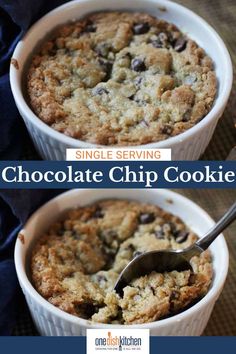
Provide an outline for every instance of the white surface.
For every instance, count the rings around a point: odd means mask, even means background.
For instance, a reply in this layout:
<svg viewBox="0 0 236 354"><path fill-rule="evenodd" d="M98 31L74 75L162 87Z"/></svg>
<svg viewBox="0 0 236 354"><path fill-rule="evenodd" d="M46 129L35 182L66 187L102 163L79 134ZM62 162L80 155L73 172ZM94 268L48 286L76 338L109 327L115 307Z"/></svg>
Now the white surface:
<svg viewBox="0 0 236 354"><path fill-rule="evenodd" d="M138 11L146 11L157 17L162 18L175 24L201 45L211 57L214 61L219 85L218 95L214 107L206 117L198 124L180 135L161 142L142 145L142 148L172 148L172 158L175 160L194 160L199 158L207 146L211 138L218 120L221 116L223 112L229 96L232 85L232 64L227 50L223 42L214 29L207 24L204 20L189 10L173 2L162 0L129 0L128 5L126 0L77 0L68 3L54 10L45 16L32 27L22 41L19 42L13 54L13 58L17 60L19 65L19 71L12 64L10 70L10 78L11 86L15 101L38 151L44 159L55 160L65 159L66 148L87 148L96 147L95 145L74 139L66 136L54 130L41 121L32 111L27 104L22 93L23 69L28 58L31 55L36 43L37 45L42 38L55 27L66 22L82 17L90 12L108 9L126 9ZM165 12L159 10L160 6L165 6L166 10Z"/></svg>
<svg viewBox="0 0 236 354"><path fill-rule="evenodd" d="M24 245L18 237L16 242L15 251L15 261L16 269L19 281L29 306L34 321L39 332L43 335L86 335L86 328L117 328L121 327L142 328L150 328L151 335L171 335L175 336L180 335L200 335L203 331L207 323L215 303L222 290L228 270L228 252L226 243L223 236L218 237L210 248L213 256L214 278L212 286L208 293L203 299L186 311L173 317L148 324L125 326L94 324L66 313L55 307L38 294L31 284L26 274L26 267L28 266L30 249L33 241L43 233L66 210L81 205L85 205L104 198L121 198L132 199L155 204L168 211L180 217L194 231L201 236L215 224L205 211L188 199L176 193L166 190L136 190L116 189L114 190L72 190L61 195L53 199L42 207L32 215L21 232L24 236L25 241ZM167 201L170 199L174 202L171 204Z"/></svg>

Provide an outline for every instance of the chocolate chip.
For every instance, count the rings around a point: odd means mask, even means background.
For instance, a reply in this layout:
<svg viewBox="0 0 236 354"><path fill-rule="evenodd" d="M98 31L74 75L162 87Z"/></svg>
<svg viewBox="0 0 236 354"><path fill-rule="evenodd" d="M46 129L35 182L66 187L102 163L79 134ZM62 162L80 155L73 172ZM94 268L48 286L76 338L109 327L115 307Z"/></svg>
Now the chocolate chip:
<svg viewBox="0 0 236 354"><path fill-rule="evenodd" d="M132 59L132 55L128 52L124 54L123 58L125 58Z"/></svg>
<svg viewBox="0 0 236 354"><path fill-rule="evenodd" d="M96 95L108 94L109 93L108 90L103 87L98 87L92 92Z"/></svg>
<svg viewBox="0 0 236 354"><path fill-rule="evenodd" d="M141 255L143 253L139 251L135 251L133 254L133 256L134 258Z"/></svg>
<svg viewBox="0 0 236 354"><path fill-rule="evenodd" d="M168 36L164 33L162 32L158 35L157 39L152 40L151 43L155 48L164 48L162 47L166 46L168 40Z"/></svg>
<svg viewBox="0 0 236 354"><path fill-rule="evenodd" d="M178 232L177 236L174 237L176 237L175 240L177 243L182 243L186 241L188 237L189 233L190 232L183 231L179 231L181 232Z"/></svg>
<svg viewBox="0 0 236 354"><path fill-rule="evenodd" d="M155 219L155 215L152 213L143 213L139 215L139 223L142 224L147 224L152 223Z"/></svg>
<svg viewBox="0 0 236 354"><path fill-rule="evenodd" d="M160 230L156 230L155 233L155 237L158 239L164 239L165 237L164 238L164 233L162 229Z"/></svg>
<svg viewBox="0 0 236 354"><path fill-rule="evenodd" d="M65 232L65 229L61 229L57 232L58 236L63 236Z"/></svg>
<svg viewBox="0 0 236 354"><path fill-rule="evenodd" d="M113 63L110 61L106 60L102 58L99 58L99 63L101 66L104 72L106 72L106 76L104 80L102 81L106 81L110 78L111 70L112 72Z"/></svg>
<svg viewBox="0 0 236 354"><path fill-rule="evenodd" d="M105 43L100 43L100 44L96 46L95 51L98 55L103 57L107 57L111 48L109 44Z"/></svg>
<svg viewBox="0 0 236 354"><path fill-rule="evenodd" d="M178 291L173 290L170 295L170 301L178 299L180 295Z"/></svg>
<svg viewBox="0 0 236 354"><path fill-rule="evenodd" d="M75 272L74 271L70 271L72 272L67 273L67 277L73 278L75 274Z"/></svg>
<svg viewBox="0 0 236 354"><path fill-rule="evenodd" d="M193 285L195 283L196 279L196 274L191 273L188 280L188 285Z"/></svg>
<svg viewBox="0 0 236 354"><path fill-rule="evenodd" d="M165 124L167 125L165 125L161 128L161 132L164 134L168 135L172 135L171 134L173 130L173 128L169 125Z"/></svg>
<svg viewBox="0 0 236 354"><path fill-rule="evenodd" d="M103 213L101 208L98 206L97 207L93 215L93 218L103 218L104 217L104 213Z"/></svg>
<svg viewBox="0 0 236 354"><path fill-rule="evenodd" d="M106 230L105 229L101 231L100 235L102 239L106 246L107 245L108 245L110 249L106 250L110 253L109 254L113 252L114 254L114 250L117 246L118 248L118 243L115 241L118 239L118 235L116 230L114 230L110 229ZM113 243L113 249L110 248L111 243Z"/></svg>
<svg viewBox="0 0 236 354"><path fill-rule="evenodd" d="M71 237L77 240L81 239L80 238L80 236L74 229L71 234Z"/></svg>
<svg viewBox="0 0 236 354"><path fill-rule="evenodd" d="M143 100L139 99L135 97L135 102L140 106L145 106L147 102ZM139 123L137 124L140 125L144 127L145 127L142 121Z"/></svg>
<svg viewBox="0 0 236 354"><path fill-rule="evenodd" d="M134 252L135 248L133 245L134 244L130 244L127 246L127 250L132 251L130 252Z"/></svg>
<svg viewBox="0 0 236 354"><path fill-rule="evenodd" d="M140 23L134 24L133 29L134 34L138 35L147 33L150 29L150 27L149 23L145 22L146 23Z"/></svg>
<svg viewBox="0 0 236 354"><path fill-rule="evenodd" d="M100 58L99 61L99 63L102 67L104 71L109 72L111 71L113 64L111 61L106 60L102 58Z"/></svg>
<svg viewBox="0 0 236 354"><path fill-rule="evenodd" d="M135 95L134 94L130 95L132 96L126 97L132 101L135 100Z"/></svg>
<svg viewBox="0 0 236 354"><path fill-rule="evenodd" d="M167 35L168 37L168 41L171 45L173 48L178 38L176 38L176 33L175 35L171 32L170 31Z"/></svg>
<svg viewBox="0 0 236 354"><path fill-rule="evenodd" d="M186 111L183 115L182 121L184 122L188 122L191 118L192 110L190 109Z"/></svg>
<svg viewBox="0 0 236 354"><path fill-rule="evenodd" d="M186 39L182 37L178 38L174 45L174 49L178 52L181 52L186 49L187 43Z"/></svg>
<svg viewBox="0 0 236 354"><path fill-rule="evenodd" d="M131 63L131 69L138 72L144 71L146 70L146 66L143 60L139 59L133 59Z"/></svg>
<svg viewBox="0 0 236 354"><path fill-rule="evenodd" d="M96 32L96 27L94 23L90 20L88 20L85 27L84 26L83 32Z"/></svg>
<svg viewBox="0 0 236 354"><path fill-rule="evenodd" d="M151 43L155 48L163 48L163 43L159 40L161 39L155 39L157 40L152 40Z"/></svg>
<svg viewBox="0 0 236 354"><path fill-rule="evenodd" d="M49 52L51 56L55 56L58 52L58 50L59 49L55 48L55 45L53 48L49 50Z"/></svg>
<svg viewBox="0 0 236 354"><path fill-rule="evenodd" d="M91 24L92 25L88 25L85 29L85 32L89 32L92 33L96 32L96 28L97 29L95 25Z"/></svg>
<svg viewBox="0 0 236 354"><path fill-rule="evenodd" d="M153 295L155 296L155 291L154 287L150 286L150 289Z"/></svg>
<svg viewBox="0 0 236 354"><path fill-rule="evenodd" d="M179 232L176 228L176 224L172 223L174 222L169 222L169 224L168 224L172 233L174 233L172 234L177 236L179 233Z"/></svg>
<svg viewBox="0 0 236 354"><path fill-rule="evenodd" d="M164 224L163 223L162 228L164 235L169 236L171 236L175 238L176 239L179 235L181 231L177 229L176 224L172 222L169 222Z"/></svg>

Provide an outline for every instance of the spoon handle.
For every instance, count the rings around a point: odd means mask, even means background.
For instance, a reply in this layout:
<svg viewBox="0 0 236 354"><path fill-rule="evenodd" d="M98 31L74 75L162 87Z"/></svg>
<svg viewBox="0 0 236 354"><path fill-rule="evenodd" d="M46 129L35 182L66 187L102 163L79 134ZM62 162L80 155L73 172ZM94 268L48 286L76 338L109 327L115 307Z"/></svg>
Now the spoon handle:
<svg viewBox="0 0 236 354"><path fill-rule="evenodd" d="M196 242L196 245L200 247L201 249L206 250L210 245L223 230L233 222L236 218L236 201L225 214L205 236Z"/></svg>

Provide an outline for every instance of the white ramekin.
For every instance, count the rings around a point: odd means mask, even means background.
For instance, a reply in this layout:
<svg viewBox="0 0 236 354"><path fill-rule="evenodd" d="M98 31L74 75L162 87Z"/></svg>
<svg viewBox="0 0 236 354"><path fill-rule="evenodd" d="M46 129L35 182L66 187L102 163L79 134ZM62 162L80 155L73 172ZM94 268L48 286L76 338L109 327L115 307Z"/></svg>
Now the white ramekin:
<svg viewBox="0 0 236 354"><path fill-rule="evenodd" d="M10 78L11 86L15 101L20 113L24 120L35 146L39 153L44 159L53 160L64 160L66 148L86 148L97 147L97 145L88 143L68 137L54 130L41 121L33 112L28 105L23 94L24 89L25 71L27 66L27 62L32 54L36 45L43 39L46 34L59 25L81 17L88 13L103 10L118 10L127 9L133 11L139 10L148 12L153 15L171 22L175 24L192 38L196 40L199 45L202 46L214 61L219 85L218 90L218 96L212 109L206 117L194 127L179 135L157 143L151 143L146 145L142 145L143 148L172 148L172 158L175 160L197 160L206 148L212 136L218 120L222 115L230 94L232 83L232 65L229 54L222 40L218 35L213 28L208 25L203 19L188 9L173 2L161 0L76 0L59 7L46 15L33 26L22 40L18 44L13 55L14 60L10 68ZM137 149L142 146L136 146Z"/></svg>
<svg viewBox="0 0 236 354"><path fill-rule="evenodd" d="M45 300L31 285L29 271L29 262L31 250L35 240L56 220L68 209L80 205L85 205L99 199L108 198L115 198L134 199L143 202L153 203L170 212L181 217L191 229L201 236L214 225L214 221L209 217L207 213L194 203L188 199L174 192L167 190L136 190L116 189L114 190L74 190L64 193L53 199L36 211L30 218L21 232L16 242L15 251L15 264L18 277L21 287L25 296L32 316L39 333L50 336L63 336L86 335L86 329L91 328L150 328L151 335L162 336L184 336L201 335L207 324L215 303L221 292L227 275L228 267L228 250L223 235L219 236L215 241L210 248L213 256L214 277L212 285L207 295L196 304L187 310L175 316L155 322L141 325L123 326L99 324L92 324L86 320L78 318L62 311Z"/></svg>

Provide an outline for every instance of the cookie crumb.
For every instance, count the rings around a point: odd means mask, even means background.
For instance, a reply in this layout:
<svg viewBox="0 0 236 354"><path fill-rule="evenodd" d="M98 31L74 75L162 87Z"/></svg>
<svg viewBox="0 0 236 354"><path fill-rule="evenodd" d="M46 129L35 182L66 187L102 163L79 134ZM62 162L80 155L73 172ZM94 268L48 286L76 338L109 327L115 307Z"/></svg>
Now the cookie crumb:
<svg viewBox="0 0 236 354"><path fill-rule="evenodd" d="M17 60L13 58L11 60L11 64L16 68L14 69L19 70L19 65Z"/></svg>
<svg viewBox="0 0 236 354"><path fill-rule="evenodd" d="M164 6L158 6L158 9L162 12L167 12L167 8Z"/></svg>
<svg viewBox="0 0 236 354"><path fill-rule="evenodd" d="M174 203L172 199L168 198L170 199L166 199L166 202L169 204L173 204Z"/></svg>
<svg viewBox="0 0 236 354"><path fill-rule="evenodd" d="M18 236L18 237L23 245L25 244L25 238L23 234L19 233Z"/></svg>

